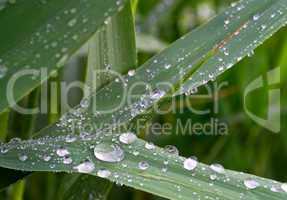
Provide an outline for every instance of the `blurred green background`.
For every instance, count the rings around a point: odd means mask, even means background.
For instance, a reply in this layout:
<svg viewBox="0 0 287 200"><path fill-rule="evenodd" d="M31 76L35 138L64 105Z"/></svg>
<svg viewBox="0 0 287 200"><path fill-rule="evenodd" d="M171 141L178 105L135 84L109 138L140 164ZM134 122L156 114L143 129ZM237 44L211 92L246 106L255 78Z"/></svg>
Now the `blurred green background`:
<svg viewBox="0 0 287 200"><path fill-rule="evenodd" d="M178 111L162 115L154 115L150 123L158 122L162 124L170 123L176 128L177 118L187 123L190 118L195 123L208 123L212 117L229 126L227 134L222 136L206 135L179 134L175 128L169 133L142 135L148 140L160 146L175 145L182 156L196 156L200 161L208 164L216 162L222 164L225 168L250 173L284 182L287 182L287 125L286 121L287 103L286 85L287 81L287 28L285 27L277 33L260 47L251 55L222 75L215 82L219 84L224 82L228 83L219 91L218 112L202 115L196 115L178 102ZM137 41L139 66L155 54L186 33L204 23L228 6L233 1L225 0L139 0L136 15ZM261 76L266 77L266 72L280 66L280 84L271 87L281 88L281 132L276 134L253 122L244 111L243 99L244 91L250 82ZM34 173L24 181L19 182L2 191L0 195L0 199L55 199L63 185L62 174ZM11 111L9 115L9 128L0 126L1 130L8 129L8 139L14 137L27 137L27 131L34 132L55 121L59 116L52 115L30 116L24 116ZM85 49L74 56L66 67L49 80L62 79L68 82L77 79L81 80L81 72L86 62L86 53ZM247 107L255 114L267 119L268 104L267 97L270 86L266 86L250 93L247 100ZM161 199L150 194L124 187L114 185L108 199L132 199L136 200ZM203 99L197 99L191 95L186 97L195 109L208 109L213 110L216 104L211 98ZM80 100L81 92L74 89L69 95L69 101L71 105L76 105ZM31 95L20 102L25 106L31 106L35 103L31 97L39 95L36 89ZM25 120L29 120L32 116L38 119L33 127L26 127ZM206 94L206 88L201 86L197 94ZM213 87L214 83L209 83L209 87ZM181 108L185 112L178 112ZM17 123L20 119L24 123ZM5 182L3 177L0 182ZM2 168L1 174L5 173Z"/></svg>

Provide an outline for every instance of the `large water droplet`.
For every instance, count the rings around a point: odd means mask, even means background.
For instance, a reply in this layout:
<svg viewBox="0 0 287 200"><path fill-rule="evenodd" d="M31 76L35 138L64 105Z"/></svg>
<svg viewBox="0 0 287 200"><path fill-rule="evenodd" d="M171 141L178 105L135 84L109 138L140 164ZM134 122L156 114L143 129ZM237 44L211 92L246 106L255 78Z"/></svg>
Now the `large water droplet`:
<svg viewBox="0 0 287 200"><path fill-rule="evenodd" d="M256 181L252 179L246 179L248 180L244 180L244 185L249 189L253 189L257 188L260 184Z"/></svg>
<svg viewBox="0 0 287 200"><path fill-rule="evenodd" d="M220 174L224 173L225 170L223 166L219 164L211 164L210 167L210 169L218 173L222 173Z"/></svg>
<svg viewBox="0 0 287 200"><path fill-rule="evenodd" d="M92 172L95 168L94 163L93 163L90 161L86 161L74 167L74 170L75 168L78 172L83 173L88 173Z"/></svg>
<svg viewBox="0 0 287 200"><path fill-rule="evenodd" d="M124 152L121 148L121 147L116 144L104 143L103 143L96 145L96 147L94 149L94 154L96 158L102 161L109 162L119 162L123 160L124 158Z"/></svg>
<svg viewBox="0 0 287 200"><path fill-rule="evenodd" d="M130 144L134 142L136 142L134 141L138 138L137 137L134 133L128 132L126 133L124 133L119 136L120 143L121 142L125 144Z"/></svg>
<svg viewBox="0 0 287 200"><path fill-rule="evenodd" d="M190 171L196 168L198 163L199 162L195 159L191 158L187 158L184 162L184 168Z"/></svg>

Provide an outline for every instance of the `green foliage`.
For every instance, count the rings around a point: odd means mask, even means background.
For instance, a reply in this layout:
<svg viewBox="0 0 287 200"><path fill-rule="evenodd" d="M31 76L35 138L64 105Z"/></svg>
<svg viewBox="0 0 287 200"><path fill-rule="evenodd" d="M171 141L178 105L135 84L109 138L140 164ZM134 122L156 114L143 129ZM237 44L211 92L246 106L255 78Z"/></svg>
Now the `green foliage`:
<svg viewBox="0 0 287 200"><path fill-rule="evenodd" d="M43 129L30 140L13 140L0 146L0 167L24 171L58 172L73 173L60 178L61 187L56 188L59 199L87 199L91 198L106 199L112 185L107 181L94 176L99 176L113 182L170 199L283 199L287 197L286 184L269 179L225 169L219 164L207 165L199 162L194 158L186 158L179 156L176 148L172 146L161 148L134 135L143 136L137 128L133 134L125 129L136 124L137 119L151 120L155 111L153 105L165 106L169 101L186 95L187 97L201 86L221 78L241 81L253 71L255 75L260 75L259 70L267 71L270 63L266 49L282 44L273 37L258 51L259 59L243 59L242 68L229 69L244 58L286 24L287 20L287 0L244 0L233 4L208 22L193 30L166 48L168 39L176 31L169 27L169 32L160 32L168 28L153 24L156 16L162 24L174 17L183 16L177 12L191 12L182 8L203 8L212 5L207 3L203 7L199 1L190 7L185 1L175 1L171 4L150 2L146 7L136 1L128 2L124 9L119 9L123 2L110 0L106 1L47 1L44 6L38 2L31 0L26 3L22 0L0 11L0 25L11 21L15 23L15 27L5 29L0 35L7 39L0 47L0 56L3 60L3 66L8 66L8 72L0 81L0 92L4 96L8 82L16 72L26 66L33 69L47 68L49 72L43 80L38 77L32 79L24 78L17 83L14 89L17 101L50 76L50 72L63 66L69 57L89 39L89 49L87 57L86 82L90 87L84 94L84 99L57 122ZM200 159L208 163L216 159L228 163L227 167L264 176L265 166L271 153L271 147L266 145L270 136L262 136L263 140L257 141L262 128L254 128L247 120L245 128L250 130L247 140L246 157L242 157L240 139L235 135L220 138L211 145L210 151L206 153L204 148L209 146L208 141L203 141L204 137L189 138L175 134L165 138L178 146L185 156L192 152L199 155ZM140 68L134 70L137 63L133 12L141 20L147 19L146 23L141 26L146 33L137 35ZM261 142L259 162L254 171L244 169L251 159L257 157L252 148ZM277 56L275 64L284 67L286 59L286 30L282 29L283 38L281 56ZM113 75L107 74L95 75L94 70L109 68L123 75L123 84ZM5 138L7 134L8 114L3 112L0 117L5 120L0 124L1 138ZM237 109L237 100L224 106L223 117ZM253 98L252 106L259 110L264 107L263 102ZM9 107L6 98L0 98L0 111ZM103 111L112 109L121 103L121 107L113 112L105 113L96 112L95 108ZM23 177L25 173L4 182L3 187ZM17 185L12 188L15 197L22 196ZM169 113L161 116L160 122L174 117ZM229 147L222 159L218 156L225 146ZM238 86L236 93L244 92L244 84ZM136 95L131 99L126 99L126 90L131 91L130 95ZM161 138L154 141L161 146L166 142ZM147 60L153 52L161 51L165 47L162 52ZM93 126L93 131L84 131L85 126ZM251 64L262 66L255 69L249 69ZM28 135L33 129L29 124L26 129ZM21 20L14 20L24 13L26 17ZM203 17L199 12L197 20L201 23ZM43 48L42 36L49 48ZM187 110L181 118L190 118ZM8 176L16 172L5 169ZM227 77L218 76L228 70ZM285 139L282 151L287 152ZM37 8L36 13L26 11ZM135 83L144 83L134 88ZM169 87L158 83L169 83ZM104 127L108 123L113 129ZM148 32L152 32L156 36L150 36ZM21 192L25 185L21 182ZM152 10L150 16L146 10ZM279 178L270 174L270 178ZM193 143L191 150L189 141ZM35 120L34 115L29 121ZM179 37L177 32L174 37Z"/></svg>

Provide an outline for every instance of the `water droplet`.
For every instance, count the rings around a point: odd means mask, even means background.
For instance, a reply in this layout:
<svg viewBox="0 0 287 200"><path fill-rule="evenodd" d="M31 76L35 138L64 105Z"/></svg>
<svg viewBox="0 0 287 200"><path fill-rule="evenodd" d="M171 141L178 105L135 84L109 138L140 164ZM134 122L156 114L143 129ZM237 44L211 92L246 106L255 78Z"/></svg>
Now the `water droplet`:
<svg viewBox="0 0 287 200"><path fill-rule="evenodd" d="M71 164L73 161L71 157L67 156L65 156L63 160L63 163L66 164Z"/></svg>
<svg viewBox="0 0 287 200"><path fill-rule="evenodd" d="M184 168L190 171L195 169L197 167L198 161L195 159L191 158L187 158L184 162Z"/></svg>
<svg viewBox="0 0 287 200"><path fill-rule="evenodd" d="M138 166L140 170L146 170L150 167L149 166L148 162L144 161L142 161L138 163Z"/></svg>
<svg viewBox="0 0 287 200"><path fill-rule="evenodd" d="M167 69L169 69L171 66L171 64L165 64L164 68Z"/></svg>
<svg viewBox="0 0 287 200"><path fill-rule="evenodd" d="M102 178L106 178L110 176L111 174L111 172L109 170L105 169L100 169L97 173L98 176Z"/></svg>
<svg viewBox="0 0 287 200"><path fill-rule="evenodd" d="M66 136L65 140L67 143L71 143L76 141L78 139L74 136L73 136L70 135Z"/></svg>
<svg viewBox="0 0 287 200"><path fill-rule="evenodd" d="M2 155L3 154L5 154L10 150L8 148L4 147L2 147L0 151Z"/></svg>
<svg viewBox="0 0 287 200"><path fill-rule="evenodd" d="M68 23L68 26L71 27L72 27L77 23L77 19L73 18L75 19L71 19Z"/></svg>
<svg viewBox="0 0 287 200"><path fill-rule="evenodd" d="M19 155L19 160L24 162L25 161L28 159L28 156L24 154L20 154L22 155Z"/></svg>
<svg viewBox="0 0 287 200"><path fill-rule="evenodd" d="M58 156L62 157L66 156L70 154L68 150L63 148L59 148L61 149L57 149L56 152Z"/></svg>
<svg viewBox="0 0 287 200"><path fill-rule="evenodd" d="M124 152L121 148L121 147L116 144L103 143L96 145L96 147L94 149L94 154L96 158L102 161L109 162L119 162L123 160L124 158Z"/></svg>
<svg viewBox="0 0 287 200"><path fill-rule="evenodd" d="M136 141L137 137L134 133L128 132L126 133L124 133L119 136L119 138L120 142L121 142L125 144L130 144Z"/></svg>
<svg viewBox="0 0 287 200"><path fill-rule="evenodd" d="M150 98L155 100L159 99L165 95L165 92L161 90L157 89L156 89L152 92L151 96L152 97Z"/></svg>
<svg viewBox="0 0 287 200"><path fill-rule="evenodd" d="M281 189L285 192L287 193L287 183L283 183L282 185L281 183Z"/></svg>
<svg viewBox="0 0 287 200"><path fill-rule="evenodd" d="M253 189L257 188L260 184L256 181L252 179L246 179L248 180L244 180L244 184L247 188L248 189Z"/></svg>
<svg viewBox="0 0 287 200"><path fill-rule="evenodd" d="M146 144L145 142L145 148L149 150L151 150L155 149L155 145L152 143L147 142Z"/></svg>
<svg viewBox="0 0 287 200"><path fill-rule="evenodd" d="M253 20L256 21L261 17L259 16L261 15L257 14L253 16Z"/></svg>
<svg viewBox="0 0 287 200"><path fill-rule="evenodd" d="M228 25L230 22L227 18L224 22L225 25Z"/></svg>
<svg viewBox="0 0 287 200"><path fill-rule="evenodd" d="M128 71L128 75L132 77L133 76L134 76L136 71L133 69Z"/></svg>
<svg viewBox="0 0 287 200"><path fill-rule="evenodd" d="M219 164L211 164L210 167L210 169L214 171L214 172L221 173L221 174L224 173L225 170L223 166Z"/></svg>
<svg viewBox="0 0 287 200"><path fill-rule="evenodd" d="M92 172L95 168L94 163L93 163L90 161L86 161L74 167L74 170L75 168L78 172L83 173L88 173Z"/></svg>
<svg viewBox="0 0 287 200"><path fill-rule="evenodd" d="M178 149L174 146L172 145L167 145L167 147L166 145L164 149L165 151L166 152L170 154L177 155L179 155Z"/></svg>
<svg viewBox="0 0 287 200"><path fill-rule="evenodd" d="M88 108L90 104L90 103L89 99L85 99L87 98L83 99L82 99L80 103L80 106L83 108Z"/></svg>
<svg viewBox="0 0 287 200"><path fill-rule="evenodd" d="M215 174L211 174L210 177L211 180L216 180L217 178L217 176Z"/></svg>
<svg viewBox="0 0 287 200"><path fill-rule="evenodd" d="M43 160L47 162L51 160L51 156L47 155L44 155L43 158Z"/></svg>

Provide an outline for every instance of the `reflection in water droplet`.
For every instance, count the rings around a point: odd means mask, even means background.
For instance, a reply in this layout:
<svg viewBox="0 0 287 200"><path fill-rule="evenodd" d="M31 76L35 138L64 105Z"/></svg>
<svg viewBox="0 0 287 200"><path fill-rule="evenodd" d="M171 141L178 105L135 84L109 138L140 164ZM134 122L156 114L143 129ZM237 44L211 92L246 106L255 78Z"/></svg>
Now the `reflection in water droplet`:
<svg viewBox="0 0 287 200"><path fill-rule="evenodd" d="M121 148L121 147L116 144L104 143L103 143L96 145L96 147L94 149L94 154L96 158L102 161L109 162L119 162L123 160L124 158L124 152Z"/></svg>

